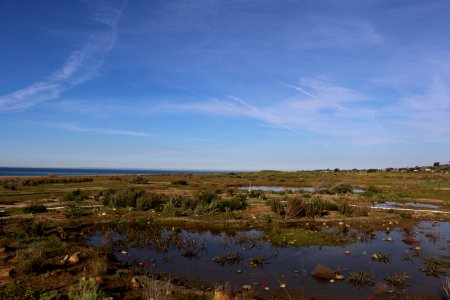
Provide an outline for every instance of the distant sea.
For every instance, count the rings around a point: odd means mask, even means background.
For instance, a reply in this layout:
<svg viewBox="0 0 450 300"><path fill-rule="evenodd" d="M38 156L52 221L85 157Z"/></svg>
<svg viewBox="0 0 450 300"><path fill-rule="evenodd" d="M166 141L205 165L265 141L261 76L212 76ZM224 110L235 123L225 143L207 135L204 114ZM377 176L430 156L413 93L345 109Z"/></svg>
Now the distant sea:
<svg viewBox="0 0 450 300"><path fill-rule="evenodd" d="M40 176L55 175L66 176L95 175L134 174L150 175L165 174L185 174L218 173L222 173L227 171L209 171L187 170L149 170L117 169L73 168L35 168L13 167L0 167L0 176Z"/></svg>

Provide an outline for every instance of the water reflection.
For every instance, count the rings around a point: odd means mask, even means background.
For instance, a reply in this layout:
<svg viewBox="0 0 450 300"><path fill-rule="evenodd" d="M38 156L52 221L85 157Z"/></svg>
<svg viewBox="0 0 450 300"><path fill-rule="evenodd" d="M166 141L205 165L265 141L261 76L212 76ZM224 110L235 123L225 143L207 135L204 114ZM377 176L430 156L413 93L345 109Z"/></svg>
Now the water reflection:
<svg viewBox="0 0 450 300"><path fill-rule="evenodd" d="M313 268L319 264L335 269L339 268L341 274L347 277L350 272L357 271L373 272L378 283L382 282L384 277L391 273L404 273L408 274L406 293L412 295L439 295L443 279L426 275L418 269L423 267L423 258L449 255L450 222L443 222L433 227L431 222L422 222L407 231L397 228L390 232L376 232L376 239L361 238L359 242L344 246L320 247L315 246L307 247L275 246L264 239L264 232L256 230L228 232L218 232L152 228L119 230L100 230L92 234L88 239L88 244L97 246L104 245L111 247L119 260L140 268L143 272L179 275L192 280L200 280L212 286L229 282L232 287L238 288L245 284L253 285L255 294L266 295L272 294L283 295L278 288L281 282L285 283L291 296L302 294L315 297L325 297L331 295L338 295L345 299L360 299L376 293L376 287L360 288L343 281L333 283L317 281L311 275ZM389 263L381 263L370 258L375 253L383 253L389 256ZM219 263L217 257L226 257L234 254L240 257L232 263ZM248 262L255 258L261 258L264 263L256 266ZM414 242L408 243L401 241L412 235ZM271 291L267 292L261 287L271 287ZM437 239L430 238L430 234L437 235ZM414 247L420 247L420 251L416 251ZM352 254L345 255L346 250Z"/></svg>

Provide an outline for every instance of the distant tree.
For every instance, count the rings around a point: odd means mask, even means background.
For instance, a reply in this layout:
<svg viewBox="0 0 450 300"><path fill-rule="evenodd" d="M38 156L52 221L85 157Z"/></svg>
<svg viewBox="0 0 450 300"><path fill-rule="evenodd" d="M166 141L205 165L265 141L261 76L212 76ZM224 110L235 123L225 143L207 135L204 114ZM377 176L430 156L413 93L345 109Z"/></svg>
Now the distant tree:
<svg viewBox="0 0 450 300"><path fill-rule="evenodd" d="M432 165L435 167L438 167L440 164L440 162L436 162Z"/></svg>

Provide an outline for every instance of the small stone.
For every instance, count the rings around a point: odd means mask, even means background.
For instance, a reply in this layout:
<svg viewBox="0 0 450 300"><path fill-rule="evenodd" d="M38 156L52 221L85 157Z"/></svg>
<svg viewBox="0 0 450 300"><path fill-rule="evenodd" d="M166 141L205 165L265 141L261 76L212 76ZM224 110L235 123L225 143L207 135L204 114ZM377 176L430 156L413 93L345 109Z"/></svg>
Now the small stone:
<svg viewBox="0 0 450 300"><path fill-rule="evenodd" d="M386 241L392 242L393 240L393 238L392 237L388 237L387 236Z"/></svg>
<svg viewBox="0 0 450 300"><path fill-rule="evenodd" d="M79 254L78 252L74 254L69 257L69 261L71 264L75 264L79 262Z"/></svg>
<svg viewBox="0 0 450 300"><path fill-rule="evenodd" d="M281 285L280 283L280 288L285 288L288 286L284 283L282 283Z"/></svg>
<svg viewBox="0 0 450 300"><path fill-rule="evenodd" d="M343 226L344 224L344 222L340 221L338 224L338 225Z"/></svg>
<svg viewBox="0 0 450 300"><path fill-rule="evenodd" d="M269 287L265 287L264 290L266 291L270 291L270 288Z"/></svg>
<svg viewBox="0 0 450 300"><path fill-rule="evenodd" d="M417 246L413 249L418 252L422 250L421 249L419 246Z"/></svg>
<svg viewBox="0 0 450 300"><path fill-rule="evenodd" d="M352 253L348 250L347 249L344 253L346 254L344 255L349 255Z"/></svg>
<svg viewBox="0 0 450 300"><path fill-rule="evenodd" d="M103 211L102 216L105 216L107 214L104 212Z"/></svg>
<svg viewBox="0 0 450 300"><path fill-rule="evenodd" d="M121 252L122 255L127 255L127 251L124 250L122 251Z"/></svg>
<svg viewBox="0 0 450 300"><path fill-rule="evenodd" d="M331 280L328 282L333 283L335 282L334 279L329 279Z"/></svg>
<svg viewBox="0 0 450 300"><path fill-rule="evenodd" d="M242 289L247 290L251 290L251 286L247 284L245 285L244 286L243 284Z"/></svg>
<svg viewBox="0 0 450 300"><path fill-rule="evenodd" d="M237 273L242 273L242 270L239 269L238 271L237 269Z"/></svg>
<svg viewBox="0 0 450 300"><path fill-rule="evenodd" d="M344 275L338 274L336 274L335 277L335 279L339 280L343 280L345 278Z"/></svg>
<svg viewBox="0 0 450 300"><path fill-rule="evenodd" d="M134 276L131 280L132 288L139 288L140 286L138 279L135 277Z"/></svg>
<svg viewBox="0 0 450 300"><path fill-rule="evenodd" d="M375 260L378 260L379 258L378 254L374 253L375 254L372 254L371 258Z"/></svg>

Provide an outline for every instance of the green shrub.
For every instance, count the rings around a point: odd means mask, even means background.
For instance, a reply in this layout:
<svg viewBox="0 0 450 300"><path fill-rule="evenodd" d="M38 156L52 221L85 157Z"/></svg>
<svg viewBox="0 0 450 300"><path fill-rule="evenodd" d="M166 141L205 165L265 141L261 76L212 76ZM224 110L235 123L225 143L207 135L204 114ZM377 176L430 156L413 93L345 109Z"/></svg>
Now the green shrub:
<svg viewBox="0 0 450 300"><path fill-rule="evenodd" d="M104 297L103 293L99 290L98 284L94 281L88 280L82 280L77 283L71 286L70 287L68 293L68 298L72 300L102 300Z"/></svg>
<svg viewBox="0 0 450 300"><path fill-rule="evenodd" d="M174 181L170 184L175 185L188 185L188 182L185 180L177 180L175 181Z"/></svg>
<svg viewBox="0 0 450 300"><path fill-rule="evenodd" d="M367 191L375 194L376 194L384 192L379 188L373 185L369 185L367 189Z"/></svg>
<svg viewBox="0 0 450 300"><path fill-rule="evenodd" d="M352 215L354 211L354 208L347 203L349 202L344 201L338 205L338 210L341 214L346 216L348 217Z"/></svg>
<svg viewBox="0 0 450 300"><path fill-rule="evenodd" d="M33 205L23 208L23 212L26 213L31 213L33 214L38 213L43 213L48 211L46 207L42 205L37 205L33 204Z"/></svg>
<svg viewBox="0 0 450 300"><path fill-rule="evenodd" d="M115 194L113 198L113 202L114 206L121 207L131 207L136 208L137 204L137 199L142 197L146 194L144 190L140 189L136 189L130 188L132 189L127 189L120 191Z"/></svg>
<svg viewBox="0 0 450 300"><path fill-rule="evenodd" d="M319 190L319 194L323 194L332 195L336 193L332 190L328 188L322 188Z"/></svg>
<svg viewBox="0 0 450 300"><path fill-rule="evenodd" d="M272 212L276 213L281 216L284 216L285 214L285 207L282 202L278 199L269 199L267 203L270 207Z"/></svg>
<svg viewBox="0 0 450 300"><path fill-rule="evenodd" d="M7 182L2 186L6 189L10 189L8 190L15 191L17 189L17 185L16 182L12 181L8 182Z"/></svg>
<svg viewBox="0 0 450 300"><path fill-rule="evenodd" d="M196 197L200 203L206 204L210 205L212 201L219 200L218 194L216 192L212 191L202 191L198 193L197 192Z"/></svg>
<svg viewBox="0 0 450 300"><path fill-rule="evenodd" d="M144 192L136 201L136 206L135 206L138 210L142 210L145 211L151 209L153 209L160 210L162 205L168 200L164 194L152 193L146 193Z"/></svg>
<svg viewBox="0 0 450 300"><path fill-rule="evenodd" d="M410 211L401 211L399 214L401 218L406 219L411 219L412 217L412 212Z"/></svg>
<svg viewBox="0 0 450 300"><path fill-rule="evenodd" d="M244 209L247 207L246 196L242 194L232 197L231 199L227 200L221 202L220 211L224 212L227 208L231 211Z"/></svg>
<svg viewBox="0 0 450 300"><path fill-rule="evenodd" d="M150 182L147 179L141 176L135 176L131 178L130 183L133 184L147 184Z"/></svg>
<svg viewBox="0 0 450 300"><path fill-rule="evenodd" d="M353 188L350 184L346 183L342 183L334 187L334 190L335 192L340 194L351 193L353 192Z"/></svg>
<svg viewBox="0 0 450 300"><path fill-rule="evenodd" d="M20 258L19 269L22 273L26 274L29 273L33 273L37 274L42 273L45 271L47 266L46 261L46 256L44 252L42 251L36 251L36 249L30 249L31 251L21 254Z"/></svg>
<svg viewBox="0 0 450 300"><path fill-rule="evenodd" d="M301 216L312 217L328 215L329 211L337 210L337 205L333 201L325 200L318 198L317 198L310 202L305 202L304 207L304 211L299 215Z"/></svg>
<svg viewBox="0 0 450 300"><path fill-rule="evenodd" d="M85 199L86 199L86 197L81 195L81 191L78 189L64 195L63 198L64 201L79 201Z"/></svg>
<svg viewBox="0 0 450 300"><path fill-rule="evenodd" d="M69 218L75 218L84 216L88 216L93 214L93 210L92 208L80 207L73 206L69 206L64 213L65 216Z"/></svg>

